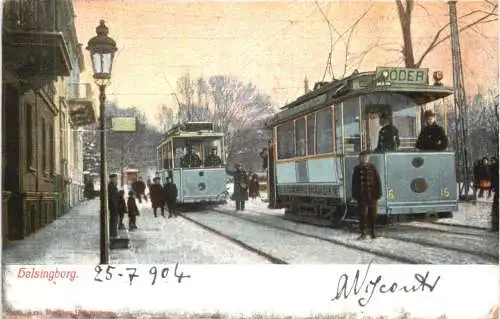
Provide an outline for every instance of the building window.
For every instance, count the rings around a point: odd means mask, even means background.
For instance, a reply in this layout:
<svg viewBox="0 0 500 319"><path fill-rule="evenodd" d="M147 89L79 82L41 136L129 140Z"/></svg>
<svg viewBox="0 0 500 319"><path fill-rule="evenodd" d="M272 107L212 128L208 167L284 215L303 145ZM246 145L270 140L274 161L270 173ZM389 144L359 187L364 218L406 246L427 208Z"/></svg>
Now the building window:
<svg viewBox="0 0 500 319"><path fill-rule="evenodd" d="M34 167L33 163L34 151L33 152L34 145L33 141L34 137L33 126L33 112L34 108L31 104L27 104L26 107L26 133L25 131L26 139L26 151L27 165L29 169L33 169Z"/></svg>
<svg viewBox="0 0 500 319"><path fill-rule="evenodd" d="M332 107L327 108L317 112L317 119L316 124L317 128L316 133L316 150L317 154L324 154L333 152L333 126Z"/></svg>
<svg viewBox="0 0 500 319"><path fill-rule="evenodd" d="M295 156L305 156L306 154L306 125L305 118L301 118L295 121Z"/></svg>
<svg viewBox="0 0 500 319"><path fill-rule="evenodd" d="M316 114L314 113L307 116L307 154L310 155L315 155L315 126Z"/></svg>
<svg viewBox="0 0 500 319"><path fill-rule="evenodd" d="M48 158L47 159L48 154L47 135L47 130L46 126L45 119L42 118L41 123L41 136L42 140L41 141L41 145L40 150L41 148L41 153L40 155L42 159L42 168L45 172L47 170Z"/></svg>
<svg viewBox="0 0 500 319"><path fill-rule="evenodd" d="M295 153L295 141L293 137L294 135L294 121L287 123L283 124L277 127L277 149L278 153L277 160L293 158Z"/></svg>
<svg viewBox="0 0 500 319"><path fill-rule="evenodd" d="M55 166L54 162L55 154L54 128L52 125L49 125L49 168L51 173L54 173Z"/></svg>

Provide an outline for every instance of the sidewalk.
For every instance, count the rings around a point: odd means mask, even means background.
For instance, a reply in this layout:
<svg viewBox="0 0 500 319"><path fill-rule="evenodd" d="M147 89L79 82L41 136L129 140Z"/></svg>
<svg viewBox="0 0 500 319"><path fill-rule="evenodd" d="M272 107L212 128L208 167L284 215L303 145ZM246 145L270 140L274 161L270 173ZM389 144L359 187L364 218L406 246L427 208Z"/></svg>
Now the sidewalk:
<svg viewBox="0 0 500 319"><path fill-rule="evenodd" d="M99 264L99 200L92 200L90 201L85 201L70 209L70 211L61 217L24 240L11 242L2 250L2 264Z"/></svg>
<svg viewBox="0 0 500 319"><path fill-rule="evenodd" d="M110 263L114 264L151 263L175 263L240 264L262 263L262 259L250 253L226 240L204 230L180 217L170 219L161 217L154 218L152 211L151 204L144 202L138 205L141 212L137 219L138 230L130 232L131 249L110 250ZM3 251L2 264L66 264L95 265L99 263L99 199L95 200L86 201L71 209L68 213L24 240L11 242ZM124 223L128 224L127 216Z"/></svg>

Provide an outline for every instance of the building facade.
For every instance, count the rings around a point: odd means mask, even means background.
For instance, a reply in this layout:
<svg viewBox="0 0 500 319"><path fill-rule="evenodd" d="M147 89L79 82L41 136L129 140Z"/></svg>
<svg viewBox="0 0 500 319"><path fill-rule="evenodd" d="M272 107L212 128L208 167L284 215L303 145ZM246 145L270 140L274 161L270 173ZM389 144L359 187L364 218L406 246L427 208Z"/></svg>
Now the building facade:
<svg viewBox="0 0 500 319"><path fill-rule="evenodd" d="M89 85L79 83L79 75L84 66L81 46L78 42L74 23L75 15L72 0L7 0L3 2L2 42L2 90L3 148L2 152L3 174L2 197L3 240L23 239L59 217L80 198L75 189L80 186L82 179L81 137L77 127L96 121L95 106Z"/></svg>

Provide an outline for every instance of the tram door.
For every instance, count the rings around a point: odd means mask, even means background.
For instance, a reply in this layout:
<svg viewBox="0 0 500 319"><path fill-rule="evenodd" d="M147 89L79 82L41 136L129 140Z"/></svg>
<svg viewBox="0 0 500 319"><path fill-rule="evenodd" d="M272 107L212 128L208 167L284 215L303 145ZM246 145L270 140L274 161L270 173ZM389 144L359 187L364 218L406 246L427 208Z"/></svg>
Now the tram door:
<svg viewBox="0 0 500 319"><path fill-rule="evenodd" d="M370 105L366 106L362 121L361 126L363 130L363 136L362 151L372 151L376 149L378 142L378 137L379 131L381 127L379 122L380 120L380 114L384 113L385 114L391 115L391 111L389 105Z"/></svg>

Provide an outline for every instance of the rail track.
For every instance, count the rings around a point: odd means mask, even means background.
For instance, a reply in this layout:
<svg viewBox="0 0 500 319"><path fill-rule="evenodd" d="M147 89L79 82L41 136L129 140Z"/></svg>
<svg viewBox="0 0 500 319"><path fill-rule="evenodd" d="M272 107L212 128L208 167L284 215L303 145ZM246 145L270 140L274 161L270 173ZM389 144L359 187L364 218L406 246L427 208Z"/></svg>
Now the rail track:
<svg viewBox="0 0 500 319"><path fill-rule="evenodd" d="M202 228L231 242L246 250L259 256L265 259L274 264L288 264L287 262L279 258L274 256L267 253L262 250L252 246L234 237L224 233L216 229L198 221L194 220L193 218L189 217L182 213L178 215L187 221L188 221Z"/></svg>
<svg viewBox="0 0 500 319"><path fill-rule="evenodd" d="M381 257L390 259L404 263L412 264L431 263L430 261L420 260L410 257L398 255L389 252L370 249L353 244L334 239L308 233L272 224L257 220L248 216L243 216L242 214L224 211L217 209L212 209L212 211L260 225L306 237L312 238L338 245L351 249L372 254ZM395 240L395 241L411 243L425 247L425 246L450 251L482 258L486 261L493 262L497 262L499 258L497 254L472 250L464 247L458 247L420 238L410 238L392 233L397 230L389 226L385 229L389 232L379 237ZM415 230L419 230L423 228L425 231L438 233L443 230L439 228L423 227L408 225L403 225L403 227L409 226ZM456 235L483 236L488 236L493 237L493 235L488 233L484 234L470 234L462 232L455 232ZM347 227L343 229L347 231L352 231L353 227ZM254 212L260 215L265 215L258 212ZM293 224L298 222L289 221ZM443 224L437 223L440 227ZM485 230L483 227L479 229Z"/></svg>

